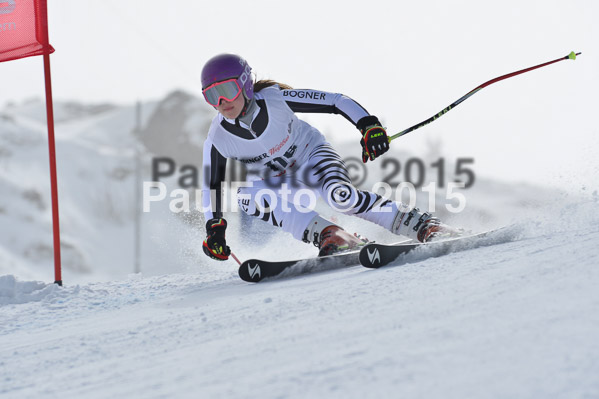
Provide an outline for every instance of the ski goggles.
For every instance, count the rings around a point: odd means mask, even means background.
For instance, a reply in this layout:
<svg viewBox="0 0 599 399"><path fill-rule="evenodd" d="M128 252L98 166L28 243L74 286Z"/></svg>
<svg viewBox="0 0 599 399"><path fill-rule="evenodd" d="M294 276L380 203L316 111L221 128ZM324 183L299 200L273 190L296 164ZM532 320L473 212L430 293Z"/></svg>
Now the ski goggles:
<svg viewBox="0 0 599 399"><path fill-rule="evenodd" d="M230 102L235 100L241 93L242 89L237 79L234 78L212 84L202 91L206 101L211 105L217 107L222 99Z"/></svg>

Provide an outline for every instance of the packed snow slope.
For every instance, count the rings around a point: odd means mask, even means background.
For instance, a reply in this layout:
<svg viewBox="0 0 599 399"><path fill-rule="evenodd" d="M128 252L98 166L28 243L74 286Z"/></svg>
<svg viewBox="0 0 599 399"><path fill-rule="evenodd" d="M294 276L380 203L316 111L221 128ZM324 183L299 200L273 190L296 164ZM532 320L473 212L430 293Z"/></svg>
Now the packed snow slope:
<svg viewBox="0 0 599 399"><path fill-rule="evenodd" d="M404 262L373 271L359 266L254 284L239 281L233 261L207 264L195 273L145 277L135 274L124 280L63 287L17 279L9 274L0 278L0 398L115 398L319 398L599 398L599 217L599 204L597 197L532 212L509 229L511 236L494 245L421 261Z"/></svg>

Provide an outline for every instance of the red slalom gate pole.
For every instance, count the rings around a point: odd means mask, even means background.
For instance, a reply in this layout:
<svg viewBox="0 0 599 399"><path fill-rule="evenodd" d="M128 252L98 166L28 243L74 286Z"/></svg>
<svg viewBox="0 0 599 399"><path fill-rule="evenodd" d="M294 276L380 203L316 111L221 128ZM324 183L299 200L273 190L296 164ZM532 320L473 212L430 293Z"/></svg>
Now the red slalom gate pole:
<svg viewBox="0 0 599 399"><path fill-rule="evenodd" d="M443 115L485 87L502 80L552 64L561 61L569 59L575 60L577 56L581 54L580 52L576 53L572 51L569 55L531 67L507 74L501 76L490 80L478 86L463 96L441 111L427 119L411 127L389 137L389 142L404 135L429 124Z"/></svg>
<svg viewBox="0 0 599 399"><path fill-rule="evenodd" d="M49 41L48 25L47 20L47 3L44 1L40 3L40 11L42 15L38 21L41 21L40 32L42 36L42 43L44 47L43 61L44 65L46 103L46 110L48 134L49 161L51 192L53 231L54 267L55 283L62 287L61 260L60 232L59 215L57 174L54 125L53 102L50 63L50 57L51 49Z"/></svg>
<svg viewBox="0 0 599 399"><path fill-rule="evenodd" d="M49 56L54 50L49 41L47 14L47 0L0 0L0 62L9 61L27 57L43 55L45 81L47 124L48 129L52 211L53 225L55 277L55 284L62 285L61 267L57 180L54 128L53 105Z"/></svg>
<svg viewBox="0 0 599 399"><path fill-rule="evenodd" d="M59 222L58 192L55 141L52 91L51 82L50 63L49 54L45 53L43 56L44 63L46 102L46 107L48 134L50 175L51 185L52 219L53 225L54 259L55 283L62 286L61 265L60 231Z"/></svg>

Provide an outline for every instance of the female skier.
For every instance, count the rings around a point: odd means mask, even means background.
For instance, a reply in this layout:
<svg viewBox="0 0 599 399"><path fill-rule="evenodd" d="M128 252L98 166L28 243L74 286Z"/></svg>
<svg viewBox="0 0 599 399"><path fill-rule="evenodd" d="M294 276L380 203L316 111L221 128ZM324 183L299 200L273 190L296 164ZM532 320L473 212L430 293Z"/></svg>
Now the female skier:
<svg viewBox="0 0 599 399"><path fill-rule="evenodd" d="M248 184L238 190L238 201L243 211L281 228L303 242L311 242L319 248L319 257L364 245L363 240L346 232L338 225L325 219L301 202L307 196L293 196L300 189L308 189L322 197L329 206L342 213L355 216L377 224L397 234L425 242L439 235L458 235L458 231L442 223L430 214L384 198L378 194L354 188L341 158L319 131L296 116L295 112L330 113L341 114L360 130L363 162L373 160L388 151L389 143L386 131L376 116L370 114L355 101L345 95L314 90L299 90L270 80L253 82L250 65L242 58L232 54L221 54L210 59L203 68L201 76L204 99L219 112L212 121L203 149L203 164L202 201L205 210L207 237L203 243L205 255L217 260L226 260L231 253L225 238L227 223L223 216L221 206L221 184L224 179L226 159L231 158L243 162L248 170ZM262 194L266 192L274 193L274 197Z"/></svg>

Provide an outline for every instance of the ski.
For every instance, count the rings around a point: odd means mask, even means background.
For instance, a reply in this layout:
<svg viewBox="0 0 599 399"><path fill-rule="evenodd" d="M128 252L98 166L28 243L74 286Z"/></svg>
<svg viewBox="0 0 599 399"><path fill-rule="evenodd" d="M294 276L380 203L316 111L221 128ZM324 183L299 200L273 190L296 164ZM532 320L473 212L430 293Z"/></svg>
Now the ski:
<svg viewBox="0 0 599 399"><path fill-rule="evenodd" d="M287 277L319 271L332 270L341 267L353 265L359 265L359 258L360 250L355 250L327 256L325 256L286 261L268 261L256 259L245 260L240 266L238 272L241 279L248 282L256 283L266 278L279 277Z"/></svg>
<svg viewBox="0 0 599 399"><path fill-rule="evenodd" d="M360 263L367 268L378 268L393 262L401 256L410 253L414 253L414 261L435 257L478 247L496 244L496 240L485 240L485 238L503 229L497 229L480 233L426 243L421 243L417 242L388 244L370 243L361 249L359 256Z"/></svg>
<svg viewBox="0 0 599 399"><path fill-rule="evenodd" d="M265 279L289 277L361 264L366 267L373 268L378 268L396 260L400 255L410 253L415 255L412 260L421 260L477 247L491 245L512 240L514 235L505 228L424 244L411 242L405 240L394 244L380 244L372 242L367 244L359 250L355 250L328 256L307 258L285 261L270 261L258 259L249 259L240 264L238 272L241 279L248 282L256 283ZM506 231L505 237L494 233L500 231Z"/></svg>

